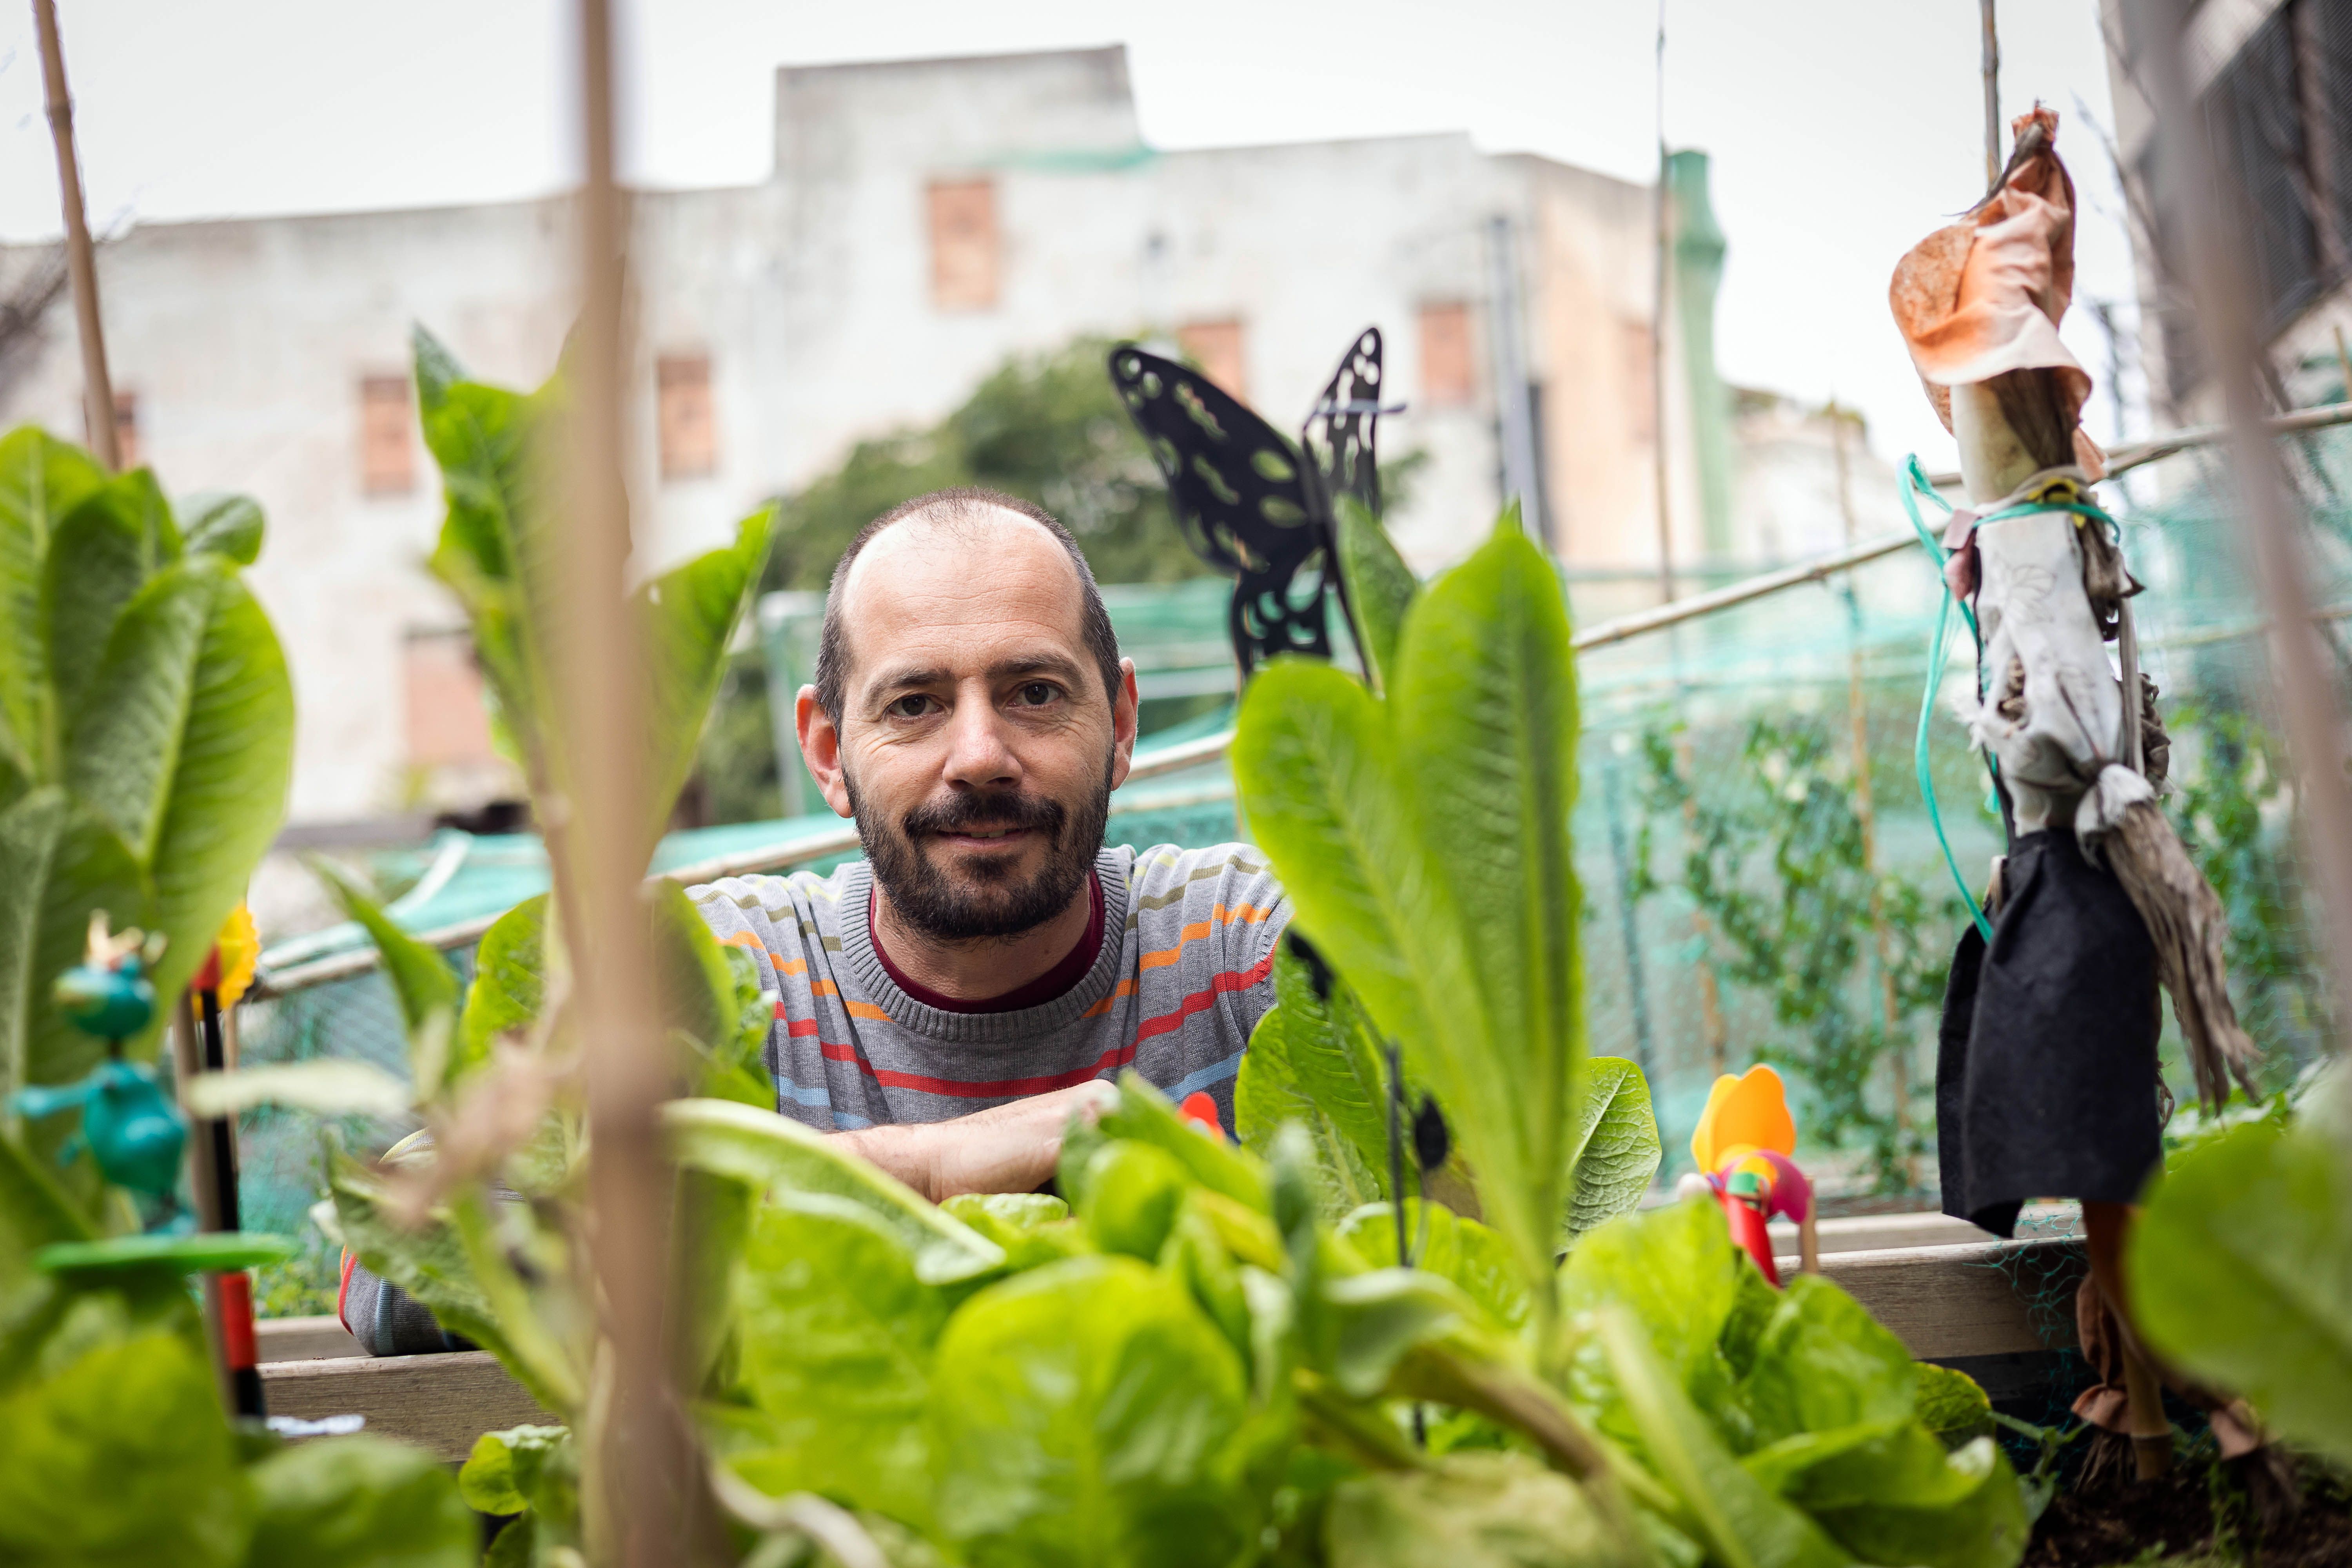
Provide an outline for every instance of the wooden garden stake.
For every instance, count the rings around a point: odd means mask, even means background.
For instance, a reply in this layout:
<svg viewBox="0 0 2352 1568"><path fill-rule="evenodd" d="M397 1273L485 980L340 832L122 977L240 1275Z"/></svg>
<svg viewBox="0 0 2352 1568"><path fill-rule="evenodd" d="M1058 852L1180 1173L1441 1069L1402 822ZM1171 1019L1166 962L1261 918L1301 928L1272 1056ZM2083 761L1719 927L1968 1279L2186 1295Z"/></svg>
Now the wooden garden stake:
<svg viewBox="0 0 2352 1568"><path fill-rule="evenodd" d="M2289 493L2265 430L2259 370L2262 353L2242 247L2244 228L2213 207L2215 173L2182 53L2189 7L2179 0L2163 0L2157 9L2149 68L2165 166L2172 174L2157 200L2170 206L2189 249L2191 286L2207 358L2221 385L2229 426L2229 447L2242 508L2242 534L2269 608L2274 670L2299 784L2299 813L2308 837L2310 869L2326 908L2332 975L2339 995L2352 982L2352 791L2344 773L2346 731L2306 589L2310 578L2302 537L2305 523Z"/></svg>
<svg viewBox="0 0 2352 1568"><path fill-rule="evenodd" d="M626 221L615 174L614 25L610 0L580 0L578 11L585 179L576 206L583 305L576 333L575 395L565 460L567 504L557 557L559 616L554 640L563 795L577 921L566 933L583 1047L590 1136L589 1203L593 1283L607 1353L599 1375L606 1415L590 1434L583 1497L605 1511L612 1533L593 1542L598 1559L644 1568L694 1557L682 1526L685 1500L698 1482L686 1416L675 1394L662 1320L669 1270L666 1227L676 1178L657 1139L656 1105L674 1087L654 1004L642 899L649 791L644 759L647 699L642 637L625 590L632 540L621 465L627 448L624 409L623 262Z"/></svg>
<svg viewBox="0 0 2352 1568"><path fill-rule="evenodd" d="M54 0L33 0L43 68L47 115L56 149L69 274L85 377L85 413L91 447L110 472L121 467L114 404L102 333L92 241L89 231L60 37Z"/></svg>
<svg viewBox="0 0 2352 1568"><path fill-rule="evenodd" d="M1868 904L1888 1040L1898 1159L1906 1188L1916 1187L1916 1175L1908 1149L1910 1073L1909 1051L1898 1037L1899 1021L1891 942L1876 862L1874 806L1871 783L1866 700L1864 684L1858 601L1849 582L1848 602L1853 616L1854 637L1849 658L1849 710L1856 813L1860 829L1863 871L1868 881ZM1857 526L1850 491L1850 467L1847 448L1848 414L1832 401L1830 409L1838 498L1846 545L1850 550L1857 541Z"/></svg>

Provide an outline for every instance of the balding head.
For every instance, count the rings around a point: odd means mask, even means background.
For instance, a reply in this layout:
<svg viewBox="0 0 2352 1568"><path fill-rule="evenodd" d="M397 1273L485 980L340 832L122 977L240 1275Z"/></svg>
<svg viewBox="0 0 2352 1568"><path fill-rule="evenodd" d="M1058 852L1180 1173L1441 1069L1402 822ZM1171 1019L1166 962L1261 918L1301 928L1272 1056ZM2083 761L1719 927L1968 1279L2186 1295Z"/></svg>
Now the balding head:
<svg viewBox="0 0 2352 1568"><path fill-rule="evenodd" d="M895 529L906 536L891 540L892 547L920 548L924 534L943 534L961 545L984 544L991 534L1009 530L1016 540L1042 530L1057 546L1067 562L1075 624L1085 652L1099 671L1107 699L1116 702L1123 680L1117 638L1091 570L1073 535L1045 510L1018 498L976 487L957 487L917 497L888 510L861 529L838 562L828 590L814 682L818 704L836 727L841 724L856 657L852 590L866 587L855 569L879 536ZM888 562L878 553L872 566L887 569Z"/></svg>

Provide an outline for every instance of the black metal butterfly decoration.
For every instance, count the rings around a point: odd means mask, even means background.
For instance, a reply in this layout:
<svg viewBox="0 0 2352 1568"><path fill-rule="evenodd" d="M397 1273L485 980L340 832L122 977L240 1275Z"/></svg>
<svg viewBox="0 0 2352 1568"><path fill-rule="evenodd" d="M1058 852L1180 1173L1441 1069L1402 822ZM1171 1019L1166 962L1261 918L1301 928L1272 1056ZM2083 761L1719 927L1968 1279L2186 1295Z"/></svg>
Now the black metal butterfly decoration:
<svg viewBox="0 0 2352 1568"><path fill-rule="evenodd" d="M1200 373L1128 342L1109 353L1110 377L1164 476L1177 523L1202 559L1237 577L1229 617L1232 640L1244 677L1262 660L1287 652L1330 658L1328 600L1336 593L1352 632L1356 625L1338 565L1335 501L1351 495L1377 517L1376 425L1381 407L1382 340L1378 327L1367 327L1351 344L1303 425L1297 447Z"/></svg>

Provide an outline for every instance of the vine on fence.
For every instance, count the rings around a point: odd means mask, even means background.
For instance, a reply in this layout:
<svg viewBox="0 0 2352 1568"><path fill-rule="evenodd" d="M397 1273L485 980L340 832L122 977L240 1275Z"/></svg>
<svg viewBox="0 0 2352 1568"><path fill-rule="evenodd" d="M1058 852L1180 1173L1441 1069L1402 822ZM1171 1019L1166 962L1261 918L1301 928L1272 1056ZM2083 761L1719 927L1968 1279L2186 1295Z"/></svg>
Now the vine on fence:
<svg viewBox="0 0 2352 1568"><path fill-rule="evenodd" d="M1901 1049L1916 1064L1941 995L1953 930L1946 910L1917 882L1899 873L1868 868L1848 751L1819 719L1790 715L1753 720L1735 766L1710 771L1702 788L1679 724L1650 729L1641 737L1645 817L1639 833L1631 883L1634 898L1656 896L1675 884L1705 917L1698 962L1713 966L1717 978L1768 997L1776 1032L1746 1053L1791 1070L1813 1102L1807 1131L1834 1147L1864 1147L1874 1187L1885 1193L1911 1190L1932 1132L1932 1078L1912 1070L1898 1107L1891 1058ZM1682 824L1679 881L1671 885L1652 870L1655 825L1663 817ZM1895 1017L1886 1018L1873 939L1873 891L1886 926Z"/></svg>

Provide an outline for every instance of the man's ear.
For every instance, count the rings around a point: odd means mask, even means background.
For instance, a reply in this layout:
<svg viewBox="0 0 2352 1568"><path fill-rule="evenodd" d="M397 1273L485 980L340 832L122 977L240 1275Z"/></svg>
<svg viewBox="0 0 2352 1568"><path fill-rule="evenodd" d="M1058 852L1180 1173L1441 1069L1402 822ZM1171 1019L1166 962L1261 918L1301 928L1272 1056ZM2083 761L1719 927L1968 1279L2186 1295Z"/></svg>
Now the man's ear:
<svg viewBox="0 0 2352 1568"><path fill-rule="evenodd" d="M802 686L795 700L795 721L798 742L803 758L829 807L844 818L854 816L841 762L839 730L818 701L814 685Z"/></svg>
<svg viewBox="0 0 2352 1568"><path fill-rule="evenodd" d="M1134 661L1130 657L1120 659L1120 684L1113 707L1114 740L1114 763L1112 773L1112 788L1116 789L1123 784L1130 769L1139 721L1139 700Z"/></svg>

